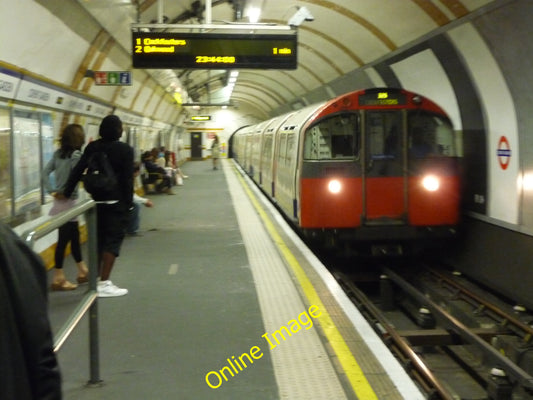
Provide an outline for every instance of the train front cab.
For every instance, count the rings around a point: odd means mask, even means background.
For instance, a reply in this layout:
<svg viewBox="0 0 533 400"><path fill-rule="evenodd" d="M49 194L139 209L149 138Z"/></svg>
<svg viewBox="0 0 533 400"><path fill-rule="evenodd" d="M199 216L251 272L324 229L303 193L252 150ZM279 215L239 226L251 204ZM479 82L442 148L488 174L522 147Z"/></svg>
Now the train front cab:
<svg viewBox="0 0 533 400"><path fill-rule="evenodd" d="M454 237L459 220L460 192L459 166L456 138L448 118L431 103L423 99L421 103L409 108L393 107L347 109L318 118L305 130L303 141L301 177L300 182L300 226L307 235L320 239L331 245L370 245L377 252L392 251L403 253L410 246L425 239Z"/></svg>

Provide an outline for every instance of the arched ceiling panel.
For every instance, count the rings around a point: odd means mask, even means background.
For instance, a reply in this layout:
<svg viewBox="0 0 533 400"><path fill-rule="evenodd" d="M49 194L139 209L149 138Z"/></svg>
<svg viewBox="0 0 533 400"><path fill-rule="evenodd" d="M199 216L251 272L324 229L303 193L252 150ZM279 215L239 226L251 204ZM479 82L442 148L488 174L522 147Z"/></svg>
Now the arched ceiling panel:
<svg viewBox="0 0 533 400"><path fill-rule="evenodd" d="M241 70L231 96L263 115L277 109L280 104L291 104L300 100L307 94L357 69L365 66L453 21L496 0L291 0L212 0L212 20L214 24L249 23L246 14L246 7L253 5L262 8L259 23L287 25L289 19L302 7L306 7L312 14L313 20L303 22L298 28L298 65L296 70ZM174 24L205 24L205 0L77 0L113 38L116 46L131 54L131 23L156 23L160 14L164 17L163 22ZM171 69L167 70L145 70L167 92L179 87L192 95L188 101L205 102L221 91L227 80L227 70L216 71ZM87 65L86 57L79 66L79 75ZM52 2L37 0L44 5ZM73 81L82 84L77 76Z"/></svg>
<svg viewBox="0 0 533 400"><path fill-rule="evenodd" d="M255 109L260 110L262 118L267 118L269 114L270 109L263 101L260 97L251 95L246 93L235 92L232 97L235 101L238 107L242 104L251 105Z"/></svg>
<svg viewBox="0 0 533 400"><path fill-rule="evenodd" d="M309 32L323 39L324 39L326 46L330 46L339 50L344 56L349 58L358 65L363 65L363 61L354 51L354 49L347 46L341 38L337 38L330 35L322 31L307 26L303 26L300 28L300 32Z"/></svg>
<svg viewBox="0 0 533 400"><path fill-rule="evenodd" d="M262 99L262 101L272 108L276 108L283 104L284 104L277 96L270 91L259 87L252 84L245 83L238 86L240 87L234 89L233 93L246 93L257 96Z"/></svg>
<svg viewBox="0 0 533 400"><path fill-rule="evenodd" d="M250 73L249 71L241 71L239 78L249 80L254 80L262 86L266 87L270 87L278 93L284 98L293 98L298 96L298 94L292 90L287 83L284 83L285 76L280 74L267 74L259 72Z"/></svg>

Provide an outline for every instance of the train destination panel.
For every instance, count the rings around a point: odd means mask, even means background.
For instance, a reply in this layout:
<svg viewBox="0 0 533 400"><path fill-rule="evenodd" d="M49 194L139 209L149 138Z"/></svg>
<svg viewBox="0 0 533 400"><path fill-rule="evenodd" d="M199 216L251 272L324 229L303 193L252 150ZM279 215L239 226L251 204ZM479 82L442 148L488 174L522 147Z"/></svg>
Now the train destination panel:
<svg viewBox="0 0 533 400"><path fill-rule="evenodd" d="M182 33L160 32L132 32L133 68L170 69L297 69L297 37L296 33L288 34L257 34L213 33Z"/></svg>
<svg viewBox="0 0 533 400"><path fill-rule="evenodd" d="M368 90L363 94L359 95L359 106L388 106L405 105L407 101L406 96L403 94L398 92L382 90L377 91L375 90Z"/></svg>

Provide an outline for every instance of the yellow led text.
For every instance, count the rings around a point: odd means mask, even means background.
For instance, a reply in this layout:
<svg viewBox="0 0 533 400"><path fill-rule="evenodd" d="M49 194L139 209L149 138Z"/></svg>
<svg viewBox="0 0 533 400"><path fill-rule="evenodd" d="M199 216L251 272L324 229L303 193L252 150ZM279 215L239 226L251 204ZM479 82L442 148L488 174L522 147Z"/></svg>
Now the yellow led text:
<svg viewBox="0 0 533 400"><path fill-rule="evenodd" d="M174 53L176 46L187 46L187 41L183 39L163 38L157 38L153 39L149 38L142 39L138 38L136 40L135 53Z"/></svg>
<svg viewBox="0 0 533 400"><path fill-rule="evenodd" d="M292 49L288 48L275 48L277 47L273 48L273 54L276 55L280 54L281 55L288 55L292 54Z"/></svg>

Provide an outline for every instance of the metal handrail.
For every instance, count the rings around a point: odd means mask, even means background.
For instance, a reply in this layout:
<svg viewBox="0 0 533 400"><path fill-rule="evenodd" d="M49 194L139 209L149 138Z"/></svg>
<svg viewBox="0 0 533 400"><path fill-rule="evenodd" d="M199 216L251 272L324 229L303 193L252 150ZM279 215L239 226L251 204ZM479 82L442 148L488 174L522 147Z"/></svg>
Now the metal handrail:
<svg viewBox="0 0 533 400"><path fill-rule="evenodd" d="M89 335L90 379L88 383L95 385L101 382L99 374L99 348L97 294L96 286L98 265L96 220L96 202L93 200L87 200L78 204L69 210L63 212L49 218L38 226L23 233L22 238L29 247L33 249L35 242L79 215L85 214L88 234L88 250L89 288L76 308L65 323L54 337L54 352L58 352L68 337L76 327L84 315L89 311Z"/></svg>

